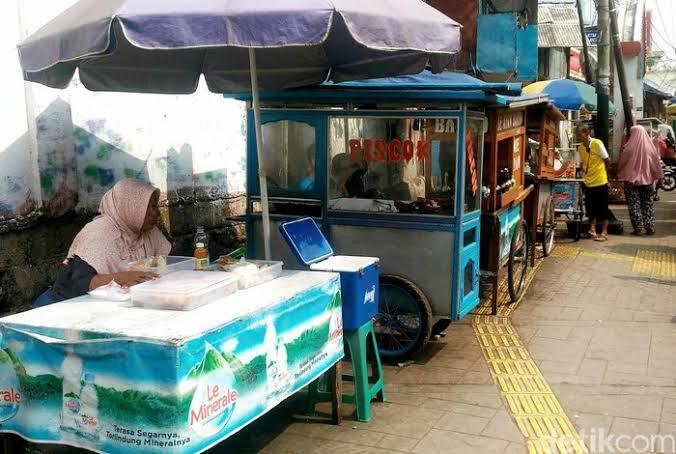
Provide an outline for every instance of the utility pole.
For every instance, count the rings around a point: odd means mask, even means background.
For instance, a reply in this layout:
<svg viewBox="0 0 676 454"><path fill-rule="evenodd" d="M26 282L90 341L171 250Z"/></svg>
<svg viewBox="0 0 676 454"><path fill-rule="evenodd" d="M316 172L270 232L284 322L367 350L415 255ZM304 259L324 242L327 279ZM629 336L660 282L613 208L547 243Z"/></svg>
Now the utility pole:
<svg viewBox="0 0 676 454"><path fill-rule="evenodd" d="M584 26L584 21L581 0L576 0L576 4L579 18L580 31L583 45L584 71L586 81L588 85L593 85L593 78L588 48L587 39Z"/></svg>
<svg viewBox="0 0 676 454"><path fill-rule="evenodd" d="M598 55L597 96L597 126L598 124L597 138L601 140L608 148L609 130L609 108L610 86L610 44L609 21L609 0L598 0L598 24L599 34Z"/></svg>
<svg viewBox="0 0 676 454"><path fill-rule="evenodd" d="M612 38L615 58L616 68L623 105L626 127L628 134L634 122L630 99L630 96L627 84L620 39L617 15L617 11L615 7L613 7L610 13L610 18L612 34ZM615 125L615 129L621 126L619 125Z"/></svg>

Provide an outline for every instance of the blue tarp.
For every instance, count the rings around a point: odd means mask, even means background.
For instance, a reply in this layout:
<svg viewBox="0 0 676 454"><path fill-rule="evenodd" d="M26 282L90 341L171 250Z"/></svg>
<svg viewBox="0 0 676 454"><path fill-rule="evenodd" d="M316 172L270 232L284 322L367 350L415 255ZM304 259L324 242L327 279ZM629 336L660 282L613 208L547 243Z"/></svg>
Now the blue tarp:
<svg viewBox="0 0 676 454"><path fill-rule="evenodd" d="M517 98L521 100L525 99L544 98L530 95L521 98L521 83L488 83L464 73L446 72L435 74L427 70L415 75L402 76L336 83L328 82L317 86L283 91L262 91L261 100L274 101L294 100L299 101L355 100L366 101L392 100L445 101L453 100L501 104L508 105ZM234 93L226 93L225 97L250 101L250 94Z"/></svg>

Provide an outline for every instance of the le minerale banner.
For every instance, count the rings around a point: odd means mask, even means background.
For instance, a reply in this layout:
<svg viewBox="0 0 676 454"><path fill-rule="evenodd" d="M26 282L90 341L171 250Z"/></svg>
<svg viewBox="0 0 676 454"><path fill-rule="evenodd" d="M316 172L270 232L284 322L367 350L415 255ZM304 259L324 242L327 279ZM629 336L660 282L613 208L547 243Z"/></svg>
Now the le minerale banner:
<svg viewBox="0 0 676 454"><path fill-rule="evenodd" d="M334 279L322 287L317 287L276 306L179 345L147 342L139 340L98 338L92 333L81 333L80 340L66 342L59 339L72 339L72 333L37 332L18 326L2 325L0 344L0 431L16 433L31 441L64 444L107 453L194 453L208 449L276 406L280 402L312 381L343 357L341 300L338 280Z"/></svg>

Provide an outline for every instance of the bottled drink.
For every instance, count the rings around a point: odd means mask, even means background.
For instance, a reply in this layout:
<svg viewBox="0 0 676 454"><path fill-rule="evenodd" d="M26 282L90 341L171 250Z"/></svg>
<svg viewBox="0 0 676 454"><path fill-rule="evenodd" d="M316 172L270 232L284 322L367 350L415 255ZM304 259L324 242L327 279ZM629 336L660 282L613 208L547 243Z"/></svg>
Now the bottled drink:
<svg viewBox="0 0 676 454"><path fill-rule="evenodd" d="M202 226L198 226L195 238L194 259L195 257L195 270L206 270L208 267L210 262L209 258L208 243L208 236Z"/></svg>

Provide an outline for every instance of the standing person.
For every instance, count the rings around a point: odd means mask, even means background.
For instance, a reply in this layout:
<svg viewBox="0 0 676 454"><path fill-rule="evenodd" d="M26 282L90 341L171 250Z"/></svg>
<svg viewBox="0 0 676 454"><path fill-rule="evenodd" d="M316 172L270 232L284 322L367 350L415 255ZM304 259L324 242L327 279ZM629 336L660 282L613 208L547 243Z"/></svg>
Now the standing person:
<svg viewBox="0 0 676 454"><path fill-rule="evenodd" d="M592 238L596 241L607 241L609 192L608 184L607 169L610 163L608 153L602 141L591 137L589 127L583 124L576 127L576 134L579 142L578 151L582 168L582 177L584 182L585 196L585 207L590 223L589 230L584 237ZM601 223L602 231L600 236L595 232L597 223Z"/></svg>
<svg viewBox="0 0 676 454"><path fill-rule="evenodd" d="M633 229L632 235L641 235L644 230L647 235L653 235L655 231L655 222L653 208L653 184L663 176L659 155L646 130L640 126L632 126L630 133L630 138L624 146L620 157L618 177L624 184L624 190L628 205L629 212Z"/></svg>

